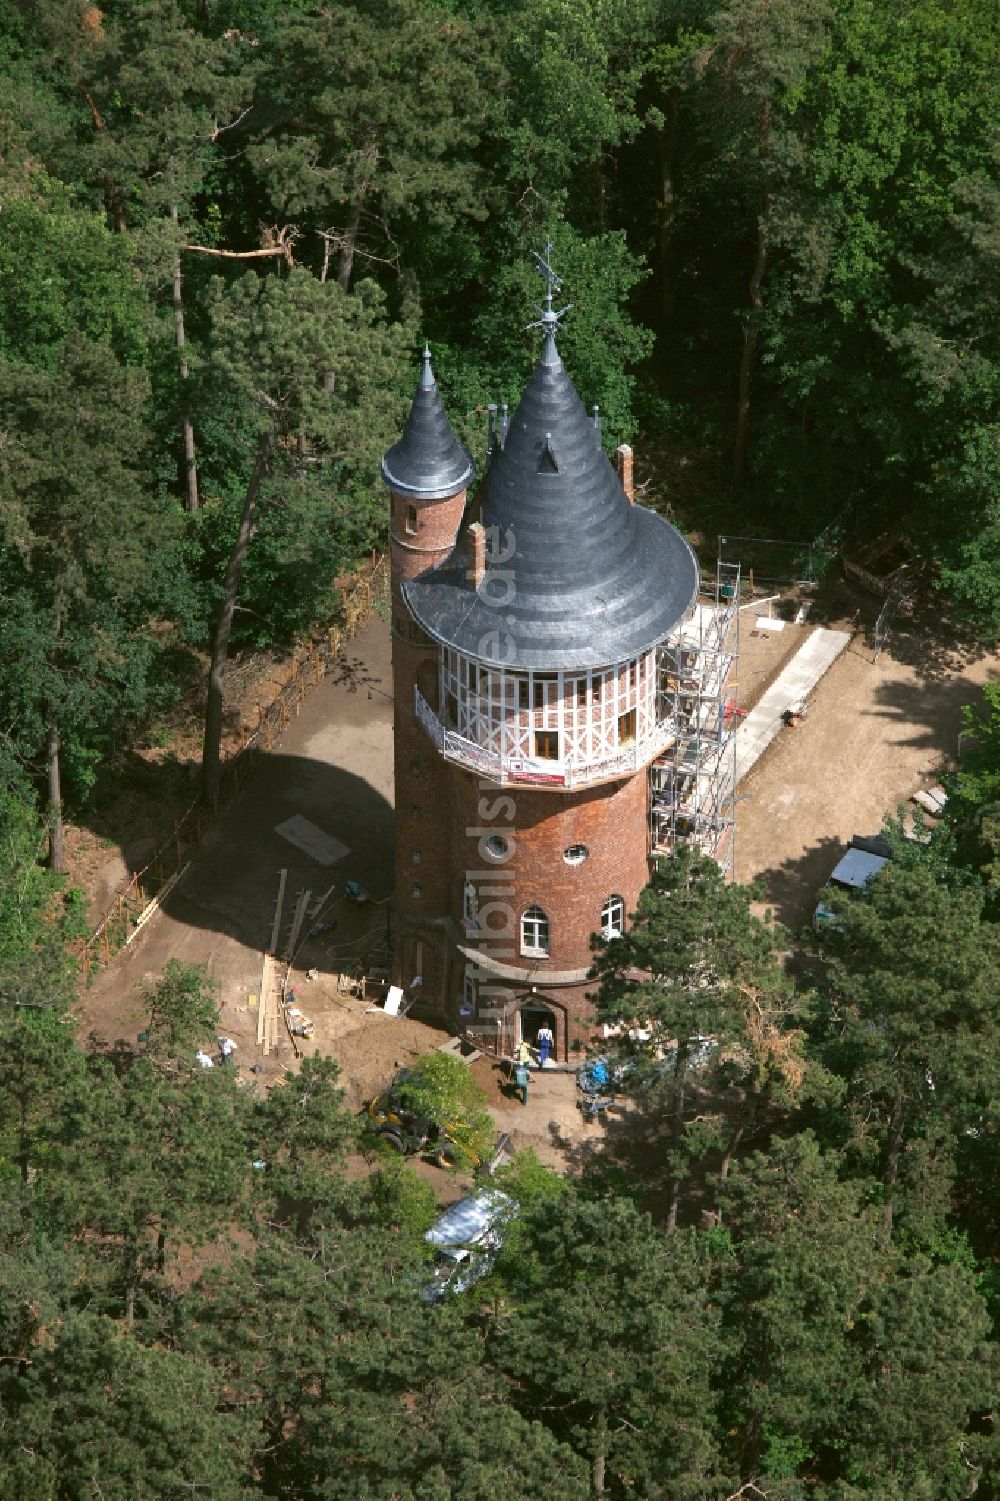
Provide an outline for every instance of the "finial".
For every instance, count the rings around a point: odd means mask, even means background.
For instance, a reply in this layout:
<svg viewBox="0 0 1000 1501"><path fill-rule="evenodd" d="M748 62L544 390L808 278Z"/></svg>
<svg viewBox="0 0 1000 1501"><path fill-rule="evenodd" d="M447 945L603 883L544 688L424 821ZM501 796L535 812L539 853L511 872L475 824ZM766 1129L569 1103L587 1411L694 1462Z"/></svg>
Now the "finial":
<svg viewBox="0 0 1000 1501"><path fill-rule="evenodd" d="M425 340L425 344L422 357L423 361L423 366L420 381L420 385L421 389L430 389L434 387L435 383L431 365L431 352L428 344Z"/></svg>
<svg viewBox="0 0 1000 1501"><path fill-rule="evenodd" d="M542 364L560 364L559 357L555 342L555 334L560 325L560 321L570 309L571 303L558 311L553 308L553 291L560 291L562 284L560 278L551 267L552 243L550 238L546 245L546 253L544 257L537 252L532 252L532 259L536 268L545 279L547 287L544 308L538 306L540 320L527 326L531 328L542 328L547 336L542 356Z"/></svg>

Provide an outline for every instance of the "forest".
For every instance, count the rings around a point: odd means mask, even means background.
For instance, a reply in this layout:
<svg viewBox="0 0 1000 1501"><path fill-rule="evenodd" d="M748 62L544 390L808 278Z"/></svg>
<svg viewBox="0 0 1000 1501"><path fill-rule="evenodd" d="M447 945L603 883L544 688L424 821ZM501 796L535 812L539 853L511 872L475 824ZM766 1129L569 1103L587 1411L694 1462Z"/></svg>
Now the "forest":
<svg viewBox="0 0 1000 1501"><path fill-rule="evenodd" d="M92 1049L73 1024L82 898L66 881L62 810L84 810L127 751L193 697L204 715L203 796L217 793L226 667L235 655L286 647L338 615L338 580L385 542L388 512L377 466L404 421L425 339L454 428L482 459L488 402L515 402L537 352L535 252L550 241L568 312L559 348L584 402L601 406L603 442L645 452L673 521L697 540L735 529L836 553L886 533L911 546L944 619L982 643L1000 637L1000 188L997 178L1000 10L992 0L109 0L0 0L0 1495L13 1501L263 1496L299 1501L523 1501L954 1501L1000 1494L995 1418L1000 982L1000 689L967 711L972 751L949 781L948 815L926 846L904 842L867 901L846 904L821 951L787 974L787 935L752 911L757 894L692 856L665 861L622 937L594 950L594 1007L601 1021L642 1020L670 1067L634 1060L635 1109L649 1114L649 1171L639 1184L609 1170L564 1180L525 1157L506 1170L522 1213L488 1284L430 1308L422 1298L423 1235L436 1206L410 1170L364 1153L331 1059L314 1059L265 1097L189 1062L218 1021L206 976L174 964L146 993L146 1041L136 1056ZM700 1069L684 1038L720 1038L717 1060Z"/></svg>

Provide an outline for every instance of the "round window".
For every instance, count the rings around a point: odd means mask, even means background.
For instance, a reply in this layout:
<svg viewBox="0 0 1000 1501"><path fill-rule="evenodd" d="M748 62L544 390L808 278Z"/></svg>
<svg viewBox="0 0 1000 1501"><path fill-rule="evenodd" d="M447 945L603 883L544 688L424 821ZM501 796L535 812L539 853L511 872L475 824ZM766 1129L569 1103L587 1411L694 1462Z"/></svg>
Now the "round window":
<svg viewBox="0 0 1000 1501"><path fill-rule="evenodd" d="M564 852L563 857L566 864L573 866L577 866L582 864L589 856L589 851L588 847L582 844L575 844L568 847Z"/></svg>
<svg viewBox="0 0 1000 1501"><path fill-rule="evenodd" d="M507 856L509 849L508 841L501 836L495 834L487 837L485 844L486 853L493 859L502 860Z"/></svg>

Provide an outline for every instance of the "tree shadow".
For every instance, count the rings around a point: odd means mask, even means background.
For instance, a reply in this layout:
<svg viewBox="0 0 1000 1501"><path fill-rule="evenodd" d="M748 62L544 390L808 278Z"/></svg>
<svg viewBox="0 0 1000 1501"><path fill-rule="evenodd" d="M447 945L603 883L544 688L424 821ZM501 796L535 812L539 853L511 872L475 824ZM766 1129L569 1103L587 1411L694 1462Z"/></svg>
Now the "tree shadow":
<svg viewBox="0 0 1000 1501"><path fill-rule="evenodd" d="M928 589L895 616L890 625L886 649L896 661L915 670L921 680L936 686L946 679L960 675L976 663L994 654L974 633L966 623L956 618L943 600Z"/></svg>
<svg viewBox="0 0 1000 1501"><path fill-rule="evenodd" d="M860 717L890 719L906 726L909 733L900 739L900 744L927 748L937 752L940 758L940 770L945 770L957 754L963 706L974 703L981 697L981 689L966 677L958 675L960 669L956 668L953 674L944 674L930 680L922 676L914 681L895 679L882 682L874 691L872 708L860 710ZM1000 681L1000 659L993 658L994 665L985 670L985 681ZM989 655L982 652L965 664L982 661Z"/></svg>
<svg viewBox="0 0 1000 1501"><path fill-rule="evenodd" d="M348 693L355 694L364 690L370 701L379 696L391 702L392 698L391 688L385 682L379 672L372 670L366 659L361 656L350 657L342 649L336 656L326 675L332 682L343 687Z"/></svg>
<svg viewBox="0 0 1000 1501"><path fill-rule="evenodd" d="M831 873L846 849L845 841L826 835L799 856L765 868L755 878L763 888L765 901L781 924L793 935L810 923L820 890L827 882ZM856 829L857 834L872 834L880 831L874 829Z"/></svg>
<svg viewBox="0 0 1000 1501"><path fill-rule="evenodd" d="M589 1128L589 1134L581 1139L570 1140L553 1121L548 1128L552 1145L562 1153L569 1173L580 1180L585 1191L600 1196L614 1193L631 1195L660 1227L667 1223L671 1197L671 1177L667 1160L669 1141L669 1108L662 1091L652 1087L636 1093L619 1095L615 1106ZM692 1163L682 1186L678 1222L681 1226L703 1226L714 1221L712 1180L719 1170L719 1153L715 1152ZM685 1114L689 1119L707 1107L717 1110L721 1106L718 1092L690 1081Z"/></svg>

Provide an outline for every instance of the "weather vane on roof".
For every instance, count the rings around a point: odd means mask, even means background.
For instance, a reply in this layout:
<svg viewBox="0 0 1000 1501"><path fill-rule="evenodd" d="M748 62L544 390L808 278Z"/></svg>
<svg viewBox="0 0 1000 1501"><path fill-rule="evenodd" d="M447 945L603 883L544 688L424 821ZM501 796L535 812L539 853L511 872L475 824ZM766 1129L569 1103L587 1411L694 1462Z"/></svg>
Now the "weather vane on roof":
<svg viewBox="0 0 1000 1501"><path fill-rule="evenodd" d="M548 240L544 256L537 252L531 252L533 264L546 281L547 287L545 306L536 305L540 314L540 319L528 325L529 329L542 328L550 336L554 335L560 324L560 321L573 305L569 304L559 310L553 309L553 293L561 291L562 283L561 279L553 269L551 263L553 244Z"/></svg>

